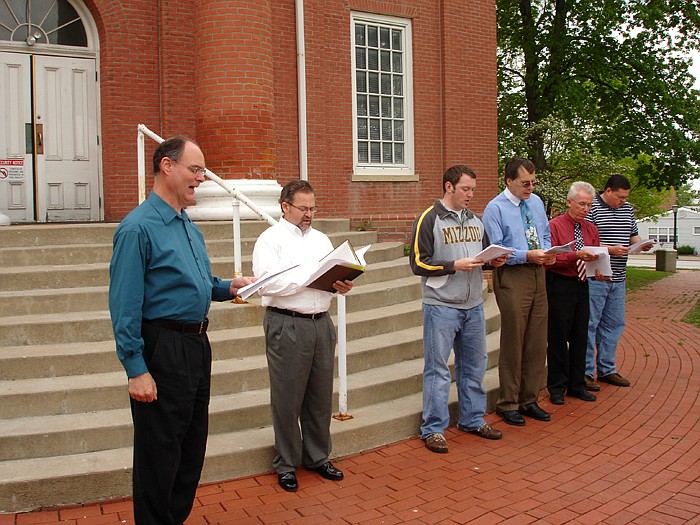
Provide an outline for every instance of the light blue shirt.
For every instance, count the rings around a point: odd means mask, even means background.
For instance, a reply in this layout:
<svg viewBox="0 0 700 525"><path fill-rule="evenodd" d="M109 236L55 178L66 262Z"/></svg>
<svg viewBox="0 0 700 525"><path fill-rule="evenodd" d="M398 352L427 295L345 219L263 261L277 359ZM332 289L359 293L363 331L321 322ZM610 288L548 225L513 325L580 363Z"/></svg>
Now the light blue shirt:
<svg viewBox="0 0 700 525"><path fill-rule="evenodd" d="M483 223L491 243L500 245L516 251L507 258L506 264L510 265L527 263L526 255L529 248L527 242L519 205L520 200L507 189L489 202L482 216ZM540 248L545 250L551 247L550 231L548 220L542 200L537 195L533 193L527 200L534 224L539 238Z"/></svg>
<svg viewBox="0 0 700 525"><path fill-rule="evenodd" d="M128 377L134 377L149 371L142 356L144 344L141 334L142 319L167 319L198 324L206 317L212 300L220 301L230 299L230 281L224 281L212 276L209 261L201 231L189 218L184 210L179 214L156 194L152 192L147 200L130 212L117 228L113 241L113 252L110 268L109 305L118 356L124 367Z"/></svg>

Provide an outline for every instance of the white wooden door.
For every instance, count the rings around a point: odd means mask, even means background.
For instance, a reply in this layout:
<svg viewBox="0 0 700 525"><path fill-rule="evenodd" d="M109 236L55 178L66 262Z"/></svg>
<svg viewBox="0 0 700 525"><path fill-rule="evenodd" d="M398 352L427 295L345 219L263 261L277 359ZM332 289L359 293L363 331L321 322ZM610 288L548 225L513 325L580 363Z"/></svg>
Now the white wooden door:
<svg viewBox="0 0 700 525"><path fill-rule="evenodd" d="M33 161L31 150L32 127L30 57L24 54L0 52L0 102L2 106L0 122L0 212L6 215L14 222L34 222Z"/></svg>
<svg viewBox="0 0 700 525"><path fill-rule="evenodd" d="M97 101L97 83L94 59L85 59L34 55L35 126L37 209L37 222L60 221L100 221L99 157Z"/></svg>

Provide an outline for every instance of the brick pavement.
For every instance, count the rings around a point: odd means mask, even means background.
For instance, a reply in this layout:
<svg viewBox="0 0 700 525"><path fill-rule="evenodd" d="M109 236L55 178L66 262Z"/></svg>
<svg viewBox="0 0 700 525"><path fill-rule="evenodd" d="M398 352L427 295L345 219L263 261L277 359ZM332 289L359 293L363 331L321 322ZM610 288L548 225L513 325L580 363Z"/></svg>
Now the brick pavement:
<svg viewBox="0 0 700 525"><path fill-rule="evenodd" d="M486 420L505 434L503 441L487 441L451 428L446 433L451 451L443 456L429 452L417 437L335 461L346 472L346 480L335 484L303 470L299 470L300 491L291 495L277 487L275 474L266 474L202 486L198 490L196 506L186 525L213 524L393 524L397 523L484 524L572 523L587 524L700 524L700 329L679 322L700 298L700 274L685 269L628 296L628 325L618 351L618 370L634 383L630 389L603 384L596 404L568 398L564 406L552 406L544 396L541 405L553 414L549 424L530 420L524 428L509 427L492 414ZM132 523L131 505L129 499L15 515L0 515L0 525L62 524L85 525Z"/></svg>

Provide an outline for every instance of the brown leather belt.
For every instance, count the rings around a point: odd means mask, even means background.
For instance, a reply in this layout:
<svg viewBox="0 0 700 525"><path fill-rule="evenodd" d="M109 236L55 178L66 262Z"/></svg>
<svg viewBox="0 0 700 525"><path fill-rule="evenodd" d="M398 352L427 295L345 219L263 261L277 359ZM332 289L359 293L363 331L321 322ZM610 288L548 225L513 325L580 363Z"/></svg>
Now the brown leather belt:
<svg viewBox="0 0 700 525"><path fill-rule="evenodd" d="M320 312L311 314L307 314L285 309L278 308L276 307L268 306L269 310L274 312L293 317L305 318L310 319L319 319L325 316L328 312Z"/></svg>
<svg viewBox="0 0 700 525"><path fill-rule="evenodd" d="M142 322L170 330L185 333L204 334L207 330L209 321L206 317L201 323L188 323L167 319L145 320Z"/></svg>

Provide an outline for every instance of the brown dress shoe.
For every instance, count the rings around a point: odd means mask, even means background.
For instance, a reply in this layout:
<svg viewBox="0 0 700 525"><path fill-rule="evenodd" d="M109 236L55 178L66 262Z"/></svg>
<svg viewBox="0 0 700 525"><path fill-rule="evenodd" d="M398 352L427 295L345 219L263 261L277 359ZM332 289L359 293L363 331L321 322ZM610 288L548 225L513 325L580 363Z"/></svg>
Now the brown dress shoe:
<svg viewBox="0 0 700 525"><path fill-rule="evenodd" d="M598 381L606 382L615 386L622 387L629 387L631 383L626 379L617 373L614 373L598 377Z"/></svg>
<svg viewBox="0 0 700 525"><path fill-rule="evenodd" d="M435 433L428 436L425 440L425 444L428 449L433 452L440 453L448 453L448 445L446 439L443 434L439 433Z"/></svg>
<svg viewBox="0 0 700 525"><path fill-rule="evenodd" d="M468 432L475 434L483 438L493 440L500 440L503 436L502 432L489 426L489 425L485 423L482 426L475 430L469 430Z"/></svg>
<svg viewBox="0 0 700 525"><path fill-rule="evenodd" d="M585 378L585 389L592 392L596 392L600 391L600 385L599 385L594 381L593 377L586 375Z"/></svg>

